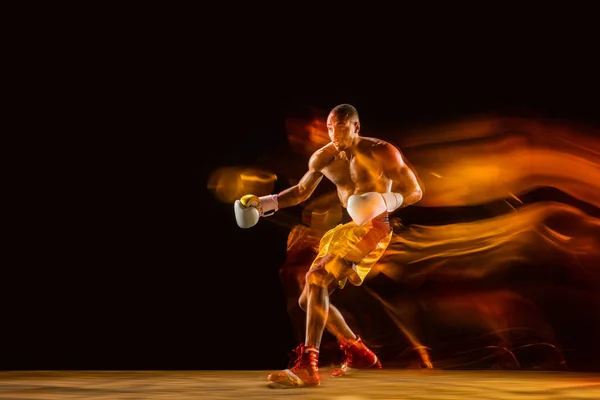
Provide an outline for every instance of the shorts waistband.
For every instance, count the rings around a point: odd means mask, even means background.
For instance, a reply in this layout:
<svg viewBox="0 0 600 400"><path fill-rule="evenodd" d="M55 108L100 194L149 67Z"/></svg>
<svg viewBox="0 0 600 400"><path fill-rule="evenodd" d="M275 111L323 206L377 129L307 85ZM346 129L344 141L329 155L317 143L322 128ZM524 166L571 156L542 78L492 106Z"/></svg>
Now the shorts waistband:
<svg viewBox="0 0 600 400"><path fill-rule="evenodd" d="M373 218L373 220L377 220L385 223L389 225L389 212L386 211L381 214ZM341 223L347 223L352 221L352 219L348 213L347 209L346 208L342 208L342 216Z"/></svg>

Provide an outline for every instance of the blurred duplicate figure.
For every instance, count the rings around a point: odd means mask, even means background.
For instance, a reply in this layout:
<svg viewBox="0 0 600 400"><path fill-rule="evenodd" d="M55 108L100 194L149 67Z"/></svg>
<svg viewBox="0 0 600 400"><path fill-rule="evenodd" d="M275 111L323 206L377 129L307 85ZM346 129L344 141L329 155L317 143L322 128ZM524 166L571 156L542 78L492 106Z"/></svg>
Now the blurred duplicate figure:
<svg viewBox="0 0 600 400"><path fill-rule="evenodd" d="M295 206L309 199L324 176L335 184L340 202L352 220L338 225L324 233L319 244L319 251L305 276L305 285L299 300L299 305L306 313L305 341L296 348L297 359L291 368L269 374L267 378L269 387L293 388L319 385L319 349L325 328L338 339L345 356L342 366L331 373L335 376L342 376L363 368L381 368L381 364L377 357L349 327L338 309L330 303L330 296L336 288L342 289L348 281L353 285L360 286L371 269L380 258L390 242L393 233L389 221L389 214L400 208L413 204L422 198L422 190L414 172L407 164L398 148L383 140L359 135L360 123L357 110L351 104L340 104L332 109L327 118L327 129L331 142L314 152L308 161L308 170L297 184L276 194L259 197L251 194L244 196L235 202L234 209L237 223L242 228L251 228L263 217L271 215L279 209Z"/></svg>

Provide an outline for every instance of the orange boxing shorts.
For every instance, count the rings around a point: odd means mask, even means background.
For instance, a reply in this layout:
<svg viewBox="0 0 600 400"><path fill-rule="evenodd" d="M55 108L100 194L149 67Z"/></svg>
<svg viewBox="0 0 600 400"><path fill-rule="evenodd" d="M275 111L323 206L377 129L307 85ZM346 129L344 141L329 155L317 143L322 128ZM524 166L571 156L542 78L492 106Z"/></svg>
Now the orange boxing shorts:
<svg viewBox="0 0 600 400"><path fill-rule="evenodd" d="M327 271L335 276L338 281L340 289L344 287L347 280L356 286L361 285L373 266L381 257L391 241L393 232L389 222L388 213L386 212L361 226L356 225L353 221L338 225L325 233L319 243L319 252L309 269L313 270L320 259L328 255L333 255L344 259L346 263L333 262L327 263L324 267Z"/></svg>

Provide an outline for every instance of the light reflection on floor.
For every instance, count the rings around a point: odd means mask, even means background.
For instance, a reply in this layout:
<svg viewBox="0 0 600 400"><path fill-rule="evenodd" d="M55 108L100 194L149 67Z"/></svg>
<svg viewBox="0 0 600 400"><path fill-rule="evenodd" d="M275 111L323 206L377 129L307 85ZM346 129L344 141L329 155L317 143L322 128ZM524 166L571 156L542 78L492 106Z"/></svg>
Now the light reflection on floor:
<svg viewBox="0 0 600 400"><path fill-rule="evenodd" d="M265 378L269 371L0 371L0 399L125 399L237 399L289 399L290 394L295 399L333 399L337 400L398 399L467 399L534 399L538 400L557 399L600 399L600 372L491 371L405 370L396 369L366 370L350 377L334 378L329 376L330 368L321 368L322 385L316 388L298 389L268 389Z"/></svg>

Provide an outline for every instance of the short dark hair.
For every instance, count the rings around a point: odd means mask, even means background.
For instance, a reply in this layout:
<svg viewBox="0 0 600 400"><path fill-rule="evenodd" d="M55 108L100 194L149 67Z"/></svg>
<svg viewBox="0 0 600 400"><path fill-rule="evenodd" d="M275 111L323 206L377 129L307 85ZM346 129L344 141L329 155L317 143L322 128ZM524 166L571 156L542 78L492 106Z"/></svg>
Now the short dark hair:
<svg viewBox="0 0 600 400"><path fill-rule="evenodd" d="M358 122L359 120L359 115L355 107L349 104L345 103L344 104L340 104L335 107L331 110L331 113L337 115L346 116L350 118L355 118Z"/></svg>

